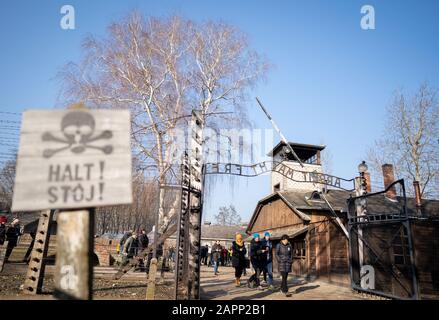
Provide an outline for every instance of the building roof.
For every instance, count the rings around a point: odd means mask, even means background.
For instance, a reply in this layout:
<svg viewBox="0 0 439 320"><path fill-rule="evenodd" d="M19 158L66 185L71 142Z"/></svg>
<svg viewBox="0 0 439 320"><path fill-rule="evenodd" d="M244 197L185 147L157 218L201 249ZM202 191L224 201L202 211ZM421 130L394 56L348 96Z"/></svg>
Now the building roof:
<svg viewBox="0 0 439 320"><path fill-rule="evenodd" d="M284 198L294 207L299 210L308 210L312 209L317 210L329 210L328 206L324 200L311 200L314 192L307 190L297 191L287 191L279 192L283 198ZM324 195L335 211L346 212L347 210L347 199L353 194L347 191L341 190L329 189Z"/></svg>
<svg viewBox="0 0 439 320"><path fill-rule="evenodd" d="M295 212L301 219L305 221L309 221L311 220L309 216L302 212L298 210L293 202L285 196L287 192L282 192L278 191L272 194L271 194L264 198L259 201L257 206L256 207L253 215L249 223L248 230L254 221L254 217L257 212L258 214L258 210L261 206L271 202L280 198L289 206L291 210Z"/></svg>
<svg viewBox="0 0 439 320"><path fill-rule="evenodd" d="M280 199L285 202L291 210L295 213L305 222L310 221L307 211L314 210L323 210L327 211L330 209L324 200L312 199L316 191L302 190L296 190L294 191L278 191L260 200L257 205L250 221L247 231L250 230L256 220L262 206L270 202ZM377 194L367 199L368 211L372 213L381 213L398 212L402 206L403 198L398 196L395 200L391 200L383 194ZM324 195L334 210L343 213L347 213L347 200L355 195L349 191L330 189ZM439 200L422 199L422 212L424 217L428 217L436 219L439 218ZM407 205L406 207L408 216L414 217L418 217L414 198L406 197Z"/></svg>
<svg viewBox="0 0 439 320"><path fill-rule="evenodd" d="M247 234L250 229L251 229L259 214L260 210L260 208L266 204L279 199L282 199L287 206L304 221L311 221L311 218L303 212L296 208L296 207L293 201L292 203L289 198L285 196L287 192L282 192L278 191L274 193L273 193L262 199L257 204L246 230Z"/></svg>
<svg viewBox="0 0 439 320"><path fill-rule="evenodd" d="M202 225L201 228L201 238L204 239L227 239L234 240L235 238L236 233L245 233L246 227L247 226L231 226L211 225Z"/></svg>
<svg viewBox="0 0 439 320"><path fill-rule="evenodd" d="M293 142L288 142L298 156L300 158L304 160L308 159L314 155L315 153L316 155L317 150L321 151L321 150L325 149L326 146L322 145L317 145L305 144ZM287 146L286 145L283 141L280 141L268 154L268 156L272 156L276 154L281 150L283 146Z"/></svg>
<svg viewBox="0 0 439 320"><path fill-rule="evenodd" d="M394 202L383 195L373 197L368 198L367 202L368 208L370 212L379 213L383 213L387 211L394 210L398 210L402 206L403 198L398 196ZM422 212L423 216L428 217L435 218L435 219L439 218L439 200L426 199L422 199ZM418 216L416 208L415 199L407 197L407 214L413 217Z"/></svg>

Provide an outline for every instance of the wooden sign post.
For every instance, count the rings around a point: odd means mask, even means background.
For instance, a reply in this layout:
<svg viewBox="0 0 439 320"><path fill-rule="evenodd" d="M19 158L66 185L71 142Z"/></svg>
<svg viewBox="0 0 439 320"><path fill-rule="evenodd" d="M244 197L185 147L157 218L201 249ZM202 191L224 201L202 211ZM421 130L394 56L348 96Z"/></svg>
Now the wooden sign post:
<svg viewBox="0 0 439 320"><path fill-rule="evenodd" d="M12 207L12 211L55 209L61 209L57 216L57 252L55 282L55 296L64 299L91 299L93 272L92 260L94 235L94 208L98 206L128 204L132 202L131 176L130 115L128 110L90 110L82 107L68 110L32 110L24 112L23 116Z"/></svg>
<svg viewBox="0 0 439 320"><path fill-rule="evenodd" d="M90 210L73 210L63 211L58 214L57 221L58 225L57 234L57 250L55 274L55 297L59 299L68 300L80 299L83 300L92 300L93 271L94 222L94 209Z"/></svg>

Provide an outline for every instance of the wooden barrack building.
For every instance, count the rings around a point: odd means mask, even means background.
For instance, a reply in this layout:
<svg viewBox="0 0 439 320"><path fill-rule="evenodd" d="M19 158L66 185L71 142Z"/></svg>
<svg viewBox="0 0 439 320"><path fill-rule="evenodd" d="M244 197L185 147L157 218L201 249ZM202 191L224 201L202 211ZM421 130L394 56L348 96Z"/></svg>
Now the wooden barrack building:
<svg viewBox="0 0 439 320"><path fill-rule="evenodd" d="M273 171L271 179L271 194L260 200L257 204L247 229L246 234L270 232L275 244L283 234L287 234L293 247L293 275L312 281L317 279L345 286L352 285L350 270L352 260L349 253L349 238L345 231L348 226L347 201L351 196L356 196L352 192L334 189L324 190L323 195L333 208L332 212L320 192L321 186L310 183L301 183L290 181ZM439 246L439 200L422 200L422 216L413 198L407 198L406 207L410 222L416 281L419 299L439 299L439 258L437 254ZM366 228L363 234L364 240L380 249L379 259L366 248L364 252L364 261L372 263L380 262L375 269L376 287L379 292L388 292L391 297L411 298L411 285L403 283L412 277L404 277L404 273L408 273L410 260L407 249L407 235L403 230L399 233L394 225L383 223L380 227ZM318 146L290 143L296 153L304 164L304 168L299 168L299 164L288 157L281 145L276 146L270 154L275 161L281 161L294 169L316 172L322 172L320 161L320 153L325 146ZM382 194L370 199L369 207L376 212L390 212L395 207L395 203L402 202L403 198L393 197ZM274 272L277 272L277 264L274 258ZM344 228L339 225L339 220L343 224Z"/></svg>

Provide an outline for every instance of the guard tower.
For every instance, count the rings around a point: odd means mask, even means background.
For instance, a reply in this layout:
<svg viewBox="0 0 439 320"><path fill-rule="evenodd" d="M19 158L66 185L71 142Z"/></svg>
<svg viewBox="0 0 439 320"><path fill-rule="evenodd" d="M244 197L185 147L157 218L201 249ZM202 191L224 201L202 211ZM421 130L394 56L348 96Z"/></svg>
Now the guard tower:
<svg viewBox="0 0 439 320"><path fill-rule="evenodd" d="M303 167L297 162L284 142L280 141L267 155L271 156L273 161L281 163L297 171L322 173L321 158L321 151L326 147L323 145L313 145L290 142L288 142L303 164ZM271 177L271 192L282 191L307 190L313 191L318 187L316 184L308 183L295 182L272 170Z"/></svg>

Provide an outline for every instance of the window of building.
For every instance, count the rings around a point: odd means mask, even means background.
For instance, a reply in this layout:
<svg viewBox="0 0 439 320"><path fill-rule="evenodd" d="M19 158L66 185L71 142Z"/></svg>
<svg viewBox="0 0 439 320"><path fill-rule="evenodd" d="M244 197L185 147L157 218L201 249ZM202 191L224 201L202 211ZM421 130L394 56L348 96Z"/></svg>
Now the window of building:
<svg viewBox="0 0 439 320"><path fill-rule="evenodd" d="M280 183L279 183L275 185L274 186L274 192L280 191Z"/></svg>
<svg viewBox="0 0 439 320"><path fill-rule="evenodd" d="M296 241L292 243L293 251L293 258L305 258L306 256L306 249L305 240L300 240L302 241Z"/></svg>
<svg viewBox="0 0 439 320"><path fill-rule="evenodd" d="M320 202L324 202L324 201L321 196L319 192L315 191L308 197L309 196L305 196L305 200L308 201L308 200L311 201Z"/></svg>

